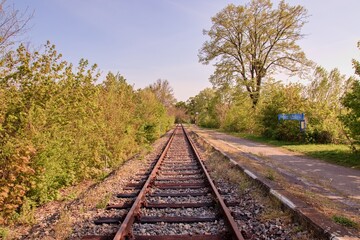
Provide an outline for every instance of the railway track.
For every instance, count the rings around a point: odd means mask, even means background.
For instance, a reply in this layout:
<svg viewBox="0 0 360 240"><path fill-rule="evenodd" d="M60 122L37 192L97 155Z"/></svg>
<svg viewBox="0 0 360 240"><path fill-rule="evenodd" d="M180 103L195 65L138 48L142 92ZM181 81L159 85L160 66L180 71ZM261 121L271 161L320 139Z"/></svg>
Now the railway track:
<svg viewBox="0 0 360 240"><path fill-rule="evenodd" d="M118 217L105 217L96 219L93 224L114 224L119 226L117 232L109 235L91 235L85 236L81 239L88 240L122 239L151 240L180 239L184 240L217 239L244 239L228 207L236 204L229 201L224 202L224 197L219 192L201 160L193 143L181 125L177 126L157 160L153 162L148 162L148 166L144 166L143 173L139 173L136 177L123 188L123 192L117 195L121 203L106 206L109 211L119 211Z"/></svg>

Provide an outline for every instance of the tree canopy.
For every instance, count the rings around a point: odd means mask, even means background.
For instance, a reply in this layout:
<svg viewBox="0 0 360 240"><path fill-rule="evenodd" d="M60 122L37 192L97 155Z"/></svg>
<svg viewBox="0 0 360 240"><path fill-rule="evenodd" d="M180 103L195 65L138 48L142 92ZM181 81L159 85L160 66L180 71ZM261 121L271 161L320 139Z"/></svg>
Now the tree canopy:
<svg viewBox="0 0 360 240"><path fill-rule="evenodd" d="M353 151L358 151L357 147L360 143L360 80L356 78L352 83L351 89L344 96L342 102L345 107L348 111L348 112L340 117L340 118L346 127L348 131L349 135L352 140L351 146ZM356 75L360 76L360 62L354 59L352 61L355 72ZM360 40L358 43L358 47L360 50Z"/></svg>
<svg viewBox="0 0 360 240"><path fill-rule="evenodd" d="M212 61L216 61L215 64L216 70L209 80L216 86L227 84L243 87L246 89L252 101L253 107L257 106L264 77L273 73L279 70L284 70L292 74L304 72L305 66L312 65L296 42L305 36L301 33L301 29L306 22L308 16L305 8L299 5L295 6L291 6L283 1L280 2L277 8L273 8L273 5L270 0L252 0L249 4L237 6L231 4L215 15L212 19L213 24L210 30L204 30L204 34L209 36L210 40L205 42L199 52L199 61L204 64L208 64Z"/></svg>
<svg viewBox="0 0 360 240"><path fill-rule="evenodd" d="M172 87L170 85L169 81L167 80L158 79L155 83L149 85L149 89L154 93L157 98L165 107L169 108L173 106L175 104L176 100L174 96Z"/></svg>

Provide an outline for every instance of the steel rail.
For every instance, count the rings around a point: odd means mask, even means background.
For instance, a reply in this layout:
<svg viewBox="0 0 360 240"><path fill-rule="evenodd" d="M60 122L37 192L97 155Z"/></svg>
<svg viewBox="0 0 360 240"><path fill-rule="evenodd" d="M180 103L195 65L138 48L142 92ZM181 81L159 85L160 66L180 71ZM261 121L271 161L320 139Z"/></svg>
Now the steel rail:
<svg viewBox="0 0 360 240"><path fill-rule="evenodd" d="M226 205L215 185L212 180L202 161L200 156L193 142L188 135L182 124L181 127L186 137L186 138L190 145L197 159L201 166L201 167L205 174L208 182L210 184L212 192L213 192L216 197L216 201L218 201L221 207L221 210L225 216L225 219L227 223L228 223L230 227L230 231L231 231L233 235L233 239L241 240L245 240L241 233L238 227L237 228L237 224L232 216L230 211Z"/></svg>
<svg viewBox="0 0 360 240"><path fill-rule="evenodd" d="M177 132L178 128L176 127L172 134L156 164L149 175L148 179L147 179L129 211L121 225L114 238L112 239L117 240L124 240L126 236L127 237L132 237L131 234L131 228L139 212L139 210L141 206L141 204L144 200L148 187L154 179L161 164L164 159L169 148L174 138L176 132Z"/></svg>

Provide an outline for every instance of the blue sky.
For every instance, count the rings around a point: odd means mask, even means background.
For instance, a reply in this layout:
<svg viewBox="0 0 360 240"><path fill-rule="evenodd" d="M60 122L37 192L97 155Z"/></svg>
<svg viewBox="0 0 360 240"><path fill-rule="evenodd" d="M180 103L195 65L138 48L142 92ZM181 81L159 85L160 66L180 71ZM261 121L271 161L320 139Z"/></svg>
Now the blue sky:
<svg viewBox="0 0 360 240"><path fill-rule="evenodd" d="M197 52L208 38L202 34L202 29L208 29L212 26L210 18L230 3L243 4L249 1L212 0L8 0L7 2L14 5L16 9L34 11L34 16L30 23L31 27L24 38L30 42L32 47L37 48L48 40L57 46L57 50L63 54L65 60L76 63L82 58L88 59L92 63L97 63L101 71L105 74L109 71L118 72L124 76L135 88L142 88L154 82L159 78L168 80L173 88L176 99L184 101L193 96L206 87L211 86L208 79L213 70L213 66L204 66L198 62ZM352 58L360 59L360 52L355 45L360 38L360 15L358 11L360 7L360 0L287 0L291 5L300 4L307 8L310 16L302 32L308 35L299 43L309 59L329 70L338 67L342 73L348 76L353 74L351 63Z"/></svg>

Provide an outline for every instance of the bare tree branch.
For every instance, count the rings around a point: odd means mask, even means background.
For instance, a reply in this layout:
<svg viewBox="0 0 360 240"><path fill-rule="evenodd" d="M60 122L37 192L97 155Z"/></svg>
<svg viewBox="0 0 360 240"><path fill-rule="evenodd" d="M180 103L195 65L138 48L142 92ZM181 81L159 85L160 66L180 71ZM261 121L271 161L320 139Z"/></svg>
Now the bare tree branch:
<svg viewBox="0 0 360 240"><path fill-rule="evenodd" d="M6 0L3 0L0 4L0 53L4 53L5 49L17 41L19 36L23 35L27 30L27 26L29 22L33 17L33 13L29 13L27 8L23 13L15 9L14 5L6 5Z"/></svg>

